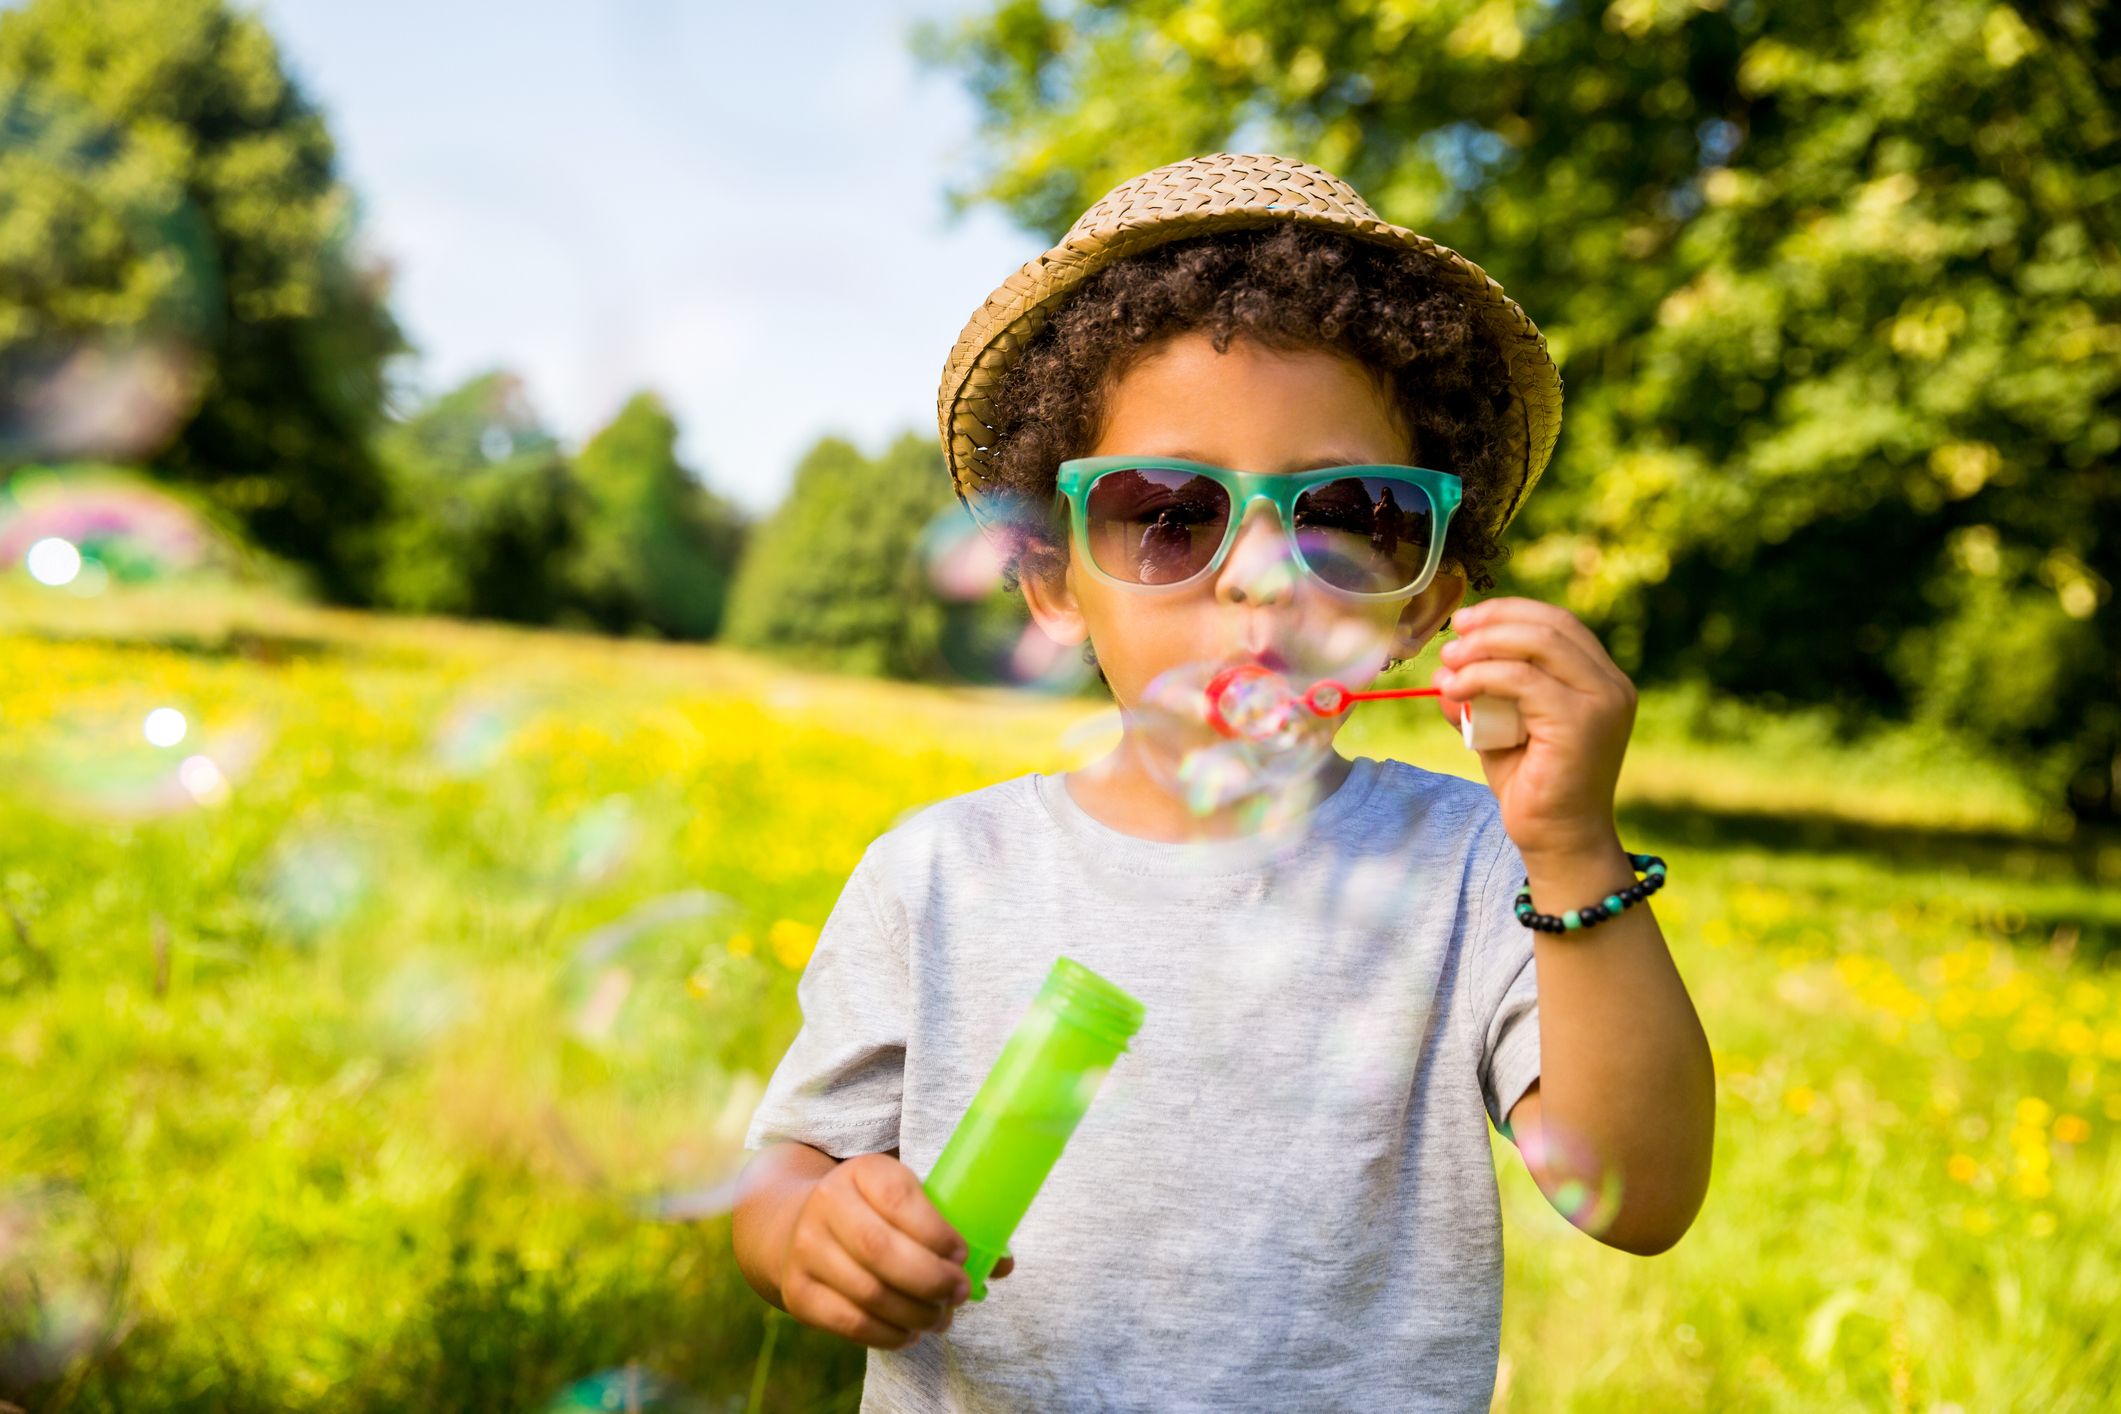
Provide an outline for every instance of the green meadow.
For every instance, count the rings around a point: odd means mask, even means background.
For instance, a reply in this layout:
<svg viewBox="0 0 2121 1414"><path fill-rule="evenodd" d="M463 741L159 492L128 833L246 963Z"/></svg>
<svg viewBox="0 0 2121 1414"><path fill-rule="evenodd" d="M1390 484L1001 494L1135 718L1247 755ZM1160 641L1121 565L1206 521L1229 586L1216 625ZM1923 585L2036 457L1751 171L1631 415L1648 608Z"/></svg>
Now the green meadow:
<svg viewBox="0 0 2121 1414"><path fill-rule="evenodd" d="M0 617L0 1391L36 1410L853 1410L864 1353L771 1312L744 1284L730 1257L725 1196L752 1104L798 1022L793 987L842 881L868 842L917 805L1030 770L1063 770L1100 750L1115 722L1087 699L837 678L726 650L333 613L258 598L18 596ZM1497 1404L1507 1409L2101 1409L2121 1380L2115 1211L2121 1210L2121 841L2066 831L1995 768L1910 732L1839 742L1820 720L1648 694L1623 783L1623 839L1672 863L1656 908L1714 1044L1720 1092L1715 1179L1695 1230L1654 1260L1608 1251L1563 1223L1497 1140L1508 1233L1505 1325ZM1358 714L1342 749L1478 776L1429 703ZM153 747L140 724L163 706L183 714L183 738Z"/></svg>

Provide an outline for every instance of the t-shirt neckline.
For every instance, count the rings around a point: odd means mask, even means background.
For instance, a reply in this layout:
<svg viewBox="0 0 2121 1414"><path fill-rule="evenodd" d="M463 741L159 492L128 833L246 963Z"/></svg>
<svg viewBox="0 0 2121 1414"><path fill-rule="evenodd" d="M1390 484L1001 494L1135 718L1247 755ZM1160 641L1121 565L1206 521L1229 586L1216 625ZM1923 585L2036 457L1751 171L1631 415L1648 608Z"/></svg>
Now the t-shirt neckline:
<svg viewBox="0 0 2121 1414"><path fill-rule="evenodd" d="M1099 855L1103 863L1132 872L1207 877L1248 872L1336 826L1368 801L1382 772L1379 762L1366 756L1353 757L1349 774L1331 795L1271 833L1190 841L1155 841L1120 831L1089 815L1068 791L1063 774L1038 772L1032 774L1032 788L1057 827Z"/></svg>

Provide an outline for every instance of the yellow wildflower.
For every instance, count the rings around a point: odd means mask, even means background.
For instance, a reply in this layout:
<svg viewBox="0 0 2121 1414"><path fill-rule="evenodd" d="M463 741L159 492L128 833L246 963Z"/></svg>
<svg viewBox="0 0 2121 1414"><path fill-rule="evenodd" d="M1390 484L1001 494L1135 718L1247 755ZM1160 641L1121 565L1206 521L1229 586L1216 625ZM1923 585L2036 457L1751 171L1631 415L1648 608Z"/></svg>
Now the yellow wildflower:
<svg viewBox="0 0 2121 1414"><path fill-rule="evenodd" d="M793 970L803 967L812 955L819 936L819 930L791 919L782 919L775 922L768 931L769 943L775 956L783 966Z"/></svg>

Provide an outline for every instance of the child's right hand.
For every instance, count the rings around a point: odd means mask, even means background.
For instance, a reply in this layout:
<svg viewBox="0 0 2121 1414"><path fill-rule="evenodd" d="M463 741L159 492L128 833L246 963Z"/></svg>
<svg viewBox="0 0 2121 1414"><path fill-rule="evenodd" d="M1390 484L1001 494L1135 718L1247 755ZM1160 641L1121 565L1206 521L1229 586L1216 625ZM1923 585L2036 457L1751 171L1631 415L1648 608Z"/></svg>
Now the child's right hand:
<svg viewBox="0 0 2121 1414"><path fill-rule="evenodd" d="M967 1299L966 1243L924 1193L920 1177L891 1153L872 1153L844 1160L818 1180L796 1216L780 1281L784 1308L802 1322L869 1346L895 1350L912 1346L924 1332L948 1330L956 1307ZM1013 1259L1004 1257L991 1276L998 1279L1013 1269Z"/></svg>

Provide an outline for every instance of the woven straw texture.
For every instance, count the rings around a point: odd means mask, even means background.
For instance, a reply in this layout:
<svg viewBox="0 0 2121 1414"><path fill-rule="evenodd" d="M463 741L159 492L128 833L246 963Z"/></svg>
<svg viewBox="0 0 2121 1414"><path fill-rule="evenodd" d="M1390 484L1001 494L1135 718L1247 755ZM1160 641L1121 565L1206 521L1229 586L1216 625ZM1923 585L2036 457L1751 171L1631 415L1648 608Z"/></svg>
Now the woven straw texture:
<svg viewBox="0 0 2121 1414"><path fill-rule="evenodd" d="M1056 308L1081 282L1114 261L1173 239L1292 220L1330 227L1358 238L1415 252L1430 261L1436 273L1467 296L1469 305L1504 350L1513 396L1505 421L1511 464L1521 467L1521 479L1493 527L1498 532L1511 521L1548 463L1560 426L1562 384L1543 337L1524 311L1479 266L1431 239L1381 220L1349 184L1315 165L1276 155L1218 153L1198 156L1147 172L1117 187L1085 212L1057 245L1025 264L990 295L964 328L945 365L938 402L939 433L957 493L982 525L980 497L994 439L992 398L1006 372Z"/></svg>

